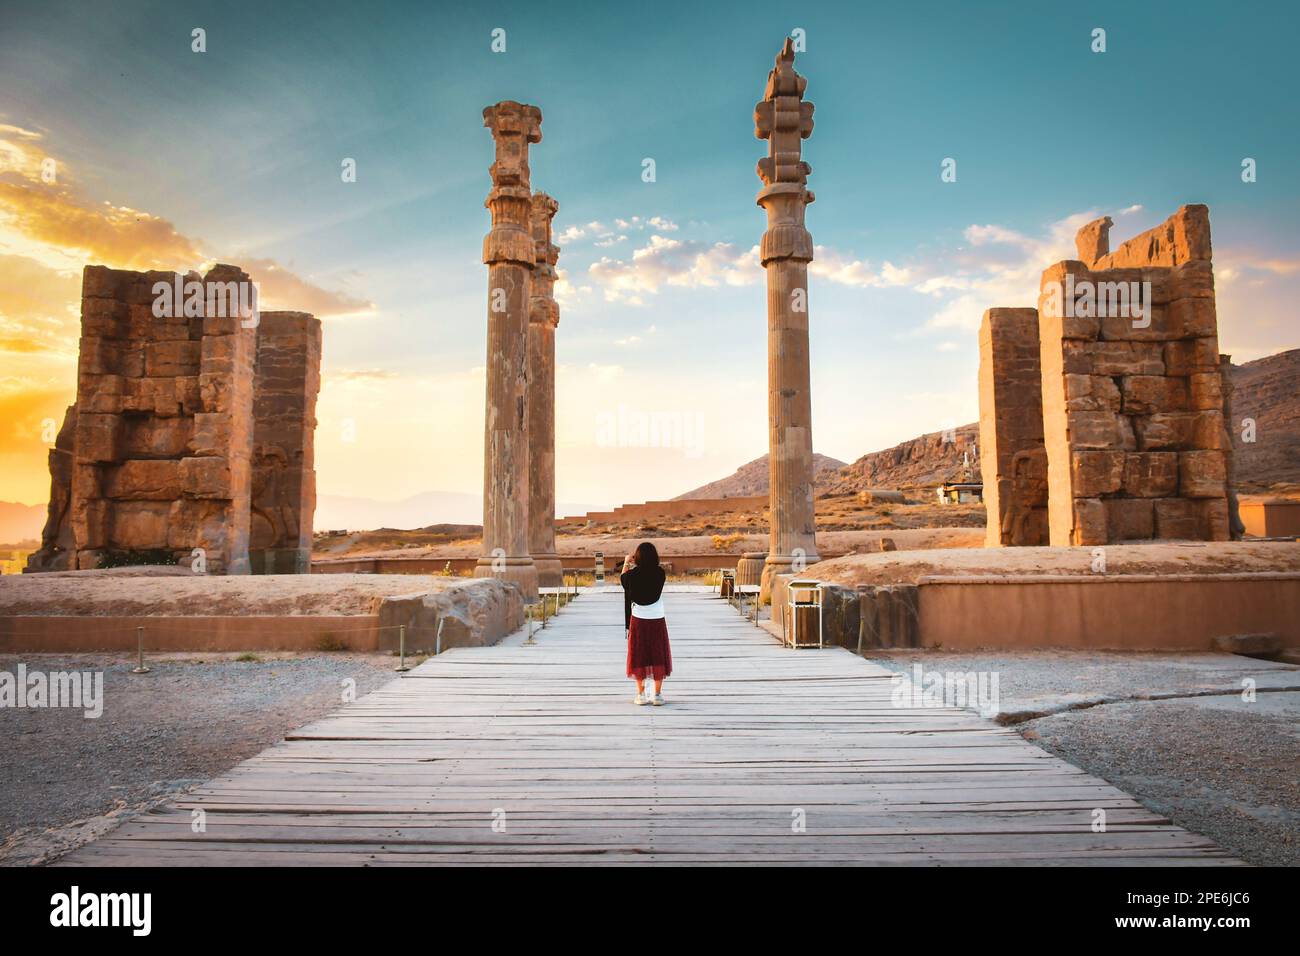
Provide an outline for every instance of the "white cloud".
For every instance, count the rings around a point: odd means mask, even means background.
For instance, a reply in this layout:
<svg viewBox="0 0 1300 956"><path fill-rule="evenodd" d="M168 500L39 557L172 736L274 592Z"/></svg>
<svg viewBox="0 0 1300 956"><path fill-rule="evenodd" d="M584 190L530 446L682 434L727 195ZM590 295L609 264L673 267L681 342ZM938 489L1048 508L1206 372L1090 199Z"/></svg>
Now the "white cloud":
<svg viewBox="0 0 1300 956"><path fill-rule="evenodd" d="M814 259L809 265L809 274L846 286L861 288L898 286L907 284L912 277L909 269L896 267L887 260L878 271L873 271L867 261L852 259L827 246L815 246Z"/></svg>
<svg viewBox="0 0 1300 956"><path fill-rule="evenodd" d="M644 294L657 294L663 285L687 287L743 286L757 282L763 274L757 260L757 246L745 251L730 243L706 243L696 240L672 239L654 233L646 245L633 251L631 259L620 260L603 257L588 268L594 282L602 285L606 301L623 301L633 304L644 304Z"/></svg>
<svg viewBox="0 0 1300 956"><path fill-rule="evenodd" d="M1075 257L1074 236L1080 227L1102 215L1094 209L1063 218L1048 225L1043 236L1031 236L998 224L972 224L962 233L970 248L945 251L938 269L915 263L911 270L918 279L913 286L915 291L945 299L924 325L927 330L977 330L985 310L992 307L1032 307L1036 304L1042 271L1055 262Z"/></svg>

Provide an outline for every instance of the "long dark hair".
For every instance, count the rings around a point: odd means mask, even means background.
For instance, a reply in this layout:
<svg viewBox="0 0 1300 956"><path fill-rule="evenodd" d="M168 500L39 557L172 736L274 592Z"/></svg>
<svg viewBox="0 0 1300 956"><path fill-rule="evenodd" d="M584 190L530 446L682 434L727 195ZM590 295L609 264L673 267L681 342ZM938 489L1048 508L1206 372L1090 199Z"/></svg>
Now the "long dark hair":
<svg viewBox="0 0 1300 956"><path fill-rule="evenodd" d="M660 563L659 556L655 546L652 542L646 541L638 545L634 553L634 561L637 567L654 568L658 568Z"/></svg>

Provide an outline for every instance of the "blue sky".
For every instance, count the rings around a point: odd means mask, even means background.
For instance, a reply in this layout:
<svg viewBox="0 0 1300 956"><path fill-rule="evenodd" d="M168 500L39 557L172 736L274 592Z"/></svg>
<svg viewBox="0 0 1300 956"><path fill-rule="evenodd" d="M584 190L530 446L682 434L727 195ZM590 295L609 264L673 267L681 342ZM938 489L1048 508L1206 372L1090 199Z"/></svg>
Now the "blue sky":
<svg viewBox="0 0 1300 956"><path fill-rule="evenodd" d="M795 61L816 107L808 226L819 249L810 285L816 450L844 459L976 417L976 328L983 308L1032 304L1039 271L1071 251L1073 227L1101 213L1114 216L1114 242L1157 224L1186 201L1210 204L1220 290L1221 348L1244 360L1298 344L1294 311L1300 263L1295 7L1288 4L1168 3L829 3L479 4L117 3L111 16L96 5L9 2L0 13L0 118L17 144L58 157L69 194L88 209L107 202L162 221L205 259L273 263L317 291L326 326L317 467L321 493L397 498L424 490L475 491L480 484L486 270L479 260L493 146L480 111L500 99L521 99L543 109L543 141L531 150L532 184L558 198L561 252L558 495L562 503L607 504L675 495L765 452L765 289L751 250L764 229L754 165L766 147L753 136L752 111L785 34L802 27L808 47ZM611 447L600 426L618 411L675 415L690 424L687 447ZM38 374L29 360L7 376L54 393L71 390L66 340ZM11 220L0 253L70 271L32 246L55 241ZM1241 182L1241 158L1257 159L1258 182ZM207 53L190 52L192 28L207 29ZM357 159L357 183L340 182L342 158ZM944 157L957 159L957 183L939 181ZM491 30L506 30L506 53L490 52ZM1106 29L1106 53L1090 51L1093 28ZM642 182L642 158L655 159L657 181ZM69 323L61 306L48 322Z"/></svg>

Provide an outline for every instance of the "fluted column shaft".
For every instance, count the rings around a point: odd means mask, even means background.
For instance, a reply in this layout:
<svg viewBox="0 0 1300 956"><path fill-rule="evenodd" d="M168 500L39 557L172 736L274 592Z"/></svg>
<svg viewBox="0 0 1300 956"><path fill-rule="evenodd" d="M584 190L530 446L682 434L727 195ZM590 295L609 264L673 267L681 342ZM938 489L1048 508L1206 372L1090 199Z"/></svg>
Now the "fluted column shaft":
<svg viewBox="0 0 1300 956"><path fill-rule="evenodd" d="M484 125L493 132L497 158L490 170L494 184L485 204L492 214L492 228L484 240L483 261L488 265L489 279L485 424L483 552L475 569L475 577L493 576L519 585L528 601L537 597L537 572L528 547L529 470L526 403L528 356L527 331L535 254L531 233L531 198L528 161L528 144L540 141L541 113L536 107L506 101L484 109Z"/></svg>
<svg viewBox="0 0 1300 956"><path fill-rule="evenodd" d="M535 255L528 333L528 384L529 500L528 543L541 586L551 587L563 584L562 566L555 543L555 338L559 315L553 293L559 249L551 242L553 218L558 210L558 203L544 193L536 192L532 198L532 233Z"/></svg>

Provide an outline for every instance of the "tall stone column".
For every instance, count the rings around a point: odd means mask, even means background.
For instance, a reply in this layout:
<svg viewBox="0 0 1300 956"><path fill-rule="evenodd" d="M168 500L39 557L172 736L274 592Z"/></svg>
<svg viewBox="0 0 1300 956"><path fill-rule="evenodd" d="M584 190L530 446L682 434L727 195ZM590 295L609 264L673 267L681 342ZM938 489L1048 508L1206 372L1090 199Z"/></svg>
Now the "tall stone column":
<svg viewBox="0 0 1300 956"><path fill-rule="evenodd" d="M552 240L552 222L559 204L545 193L535 192L532 197L531 226L535 257L528 329L528 369L527 428L529 451L529 550L536 566L539 584L545 587L561 586L563 582L562 565L555 546L555 333L559 319L558 306L553 295L559 250Z"/></svg>
<svg viewBox="0 0 1300 956"><path fill-rule="evenodd" d="M484 205L491 211L492 227L484 242L483 259L489 270L488 334L487 338L483 552L474 571L476 577L495 577L518 584L529 601L537 596L538 574L528 548L528 442L526 426L527 372L527 328L535 253L531 230L532 207L528 153L529 144L541 141L541 111L536 107L505 100L484 110L484 123L495 139L496 158L490 170L494 185Z"/></svg>
<svg viewBox="0 0 1300 956"><path fill-rule="evenodd" d="M806 186L811 167L801 160L801 141L812 134L814 105L802 100L807 80L795 72L793 44L788 37L769 75L763 100L756 106L754 115L756 136L769 142L769 155L758 162L757 172L764 185L756 199L768 215L768 228L761 240L760 257L767 274L768 294L770 547L763 570L761 598L770 596L773 575L797 571L819 559L816 551L808 330L807 266L813 257L812 239L804 225L806 205L815 199Z"/></svg>

